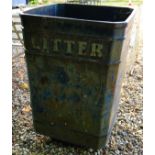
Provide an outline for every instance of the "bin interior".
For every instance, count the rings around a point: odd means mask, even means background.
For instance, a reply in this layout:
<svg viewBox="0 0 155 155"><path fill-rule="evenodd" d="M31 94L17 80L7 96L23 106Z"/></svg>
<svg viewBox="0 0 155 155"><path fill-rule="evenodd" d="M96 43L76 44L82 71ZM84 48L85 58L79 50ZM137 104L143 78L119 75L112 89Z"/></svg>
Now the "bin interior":
<svg viewBox="0 0 155 155"><path fill-rule="evenodd" d="M54 5L50 5L37 8L27 11L25 13L33 15L47 16L51 16L68 18L72 18L90 20L104 21L115 22L122 22L126 20L132 12L134 10L131 8L120 7L98 6L85 5L73 4L52 4Z"/></svg>

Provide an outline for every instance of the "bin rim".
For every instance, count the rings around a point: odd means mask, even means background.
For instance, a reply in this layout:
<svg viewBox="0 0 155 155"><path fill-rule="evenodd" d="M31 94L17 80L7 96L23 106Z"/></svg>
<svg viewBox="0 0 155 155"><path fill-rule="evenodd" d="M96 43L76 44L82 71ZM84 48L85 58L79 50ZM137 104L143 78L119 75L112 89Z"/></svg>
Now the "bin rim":
<svg viewBox="0 0 155 155"><path fill-rule="evenodd" d="M133 17L135 15L136 9L130 6L126 7L128 6L116 6L100 5L102 6L94 5L89 5L91 4L87 5L81 4L65 3L54 3L50 4L47 4L39 6L34 7L25 11L19 13L20 16L24 16L39 17L43 17L51 19L62 19L66 21L73 21L86 22L90 23L107 24L112 25L118 27L126 27L126 26ZM58 4L73 5L90 6L107 7L116 8L120 8L131 9L132 11L130 15L125 19L127 20L121 21L117 21L111 22L113 21L99 20L94 20L79 18L66 17L60 16L44 15L37 14L33 14L29 13L29 11L34 10L40 8L47 7L53 5L60 5Z"/></svg>

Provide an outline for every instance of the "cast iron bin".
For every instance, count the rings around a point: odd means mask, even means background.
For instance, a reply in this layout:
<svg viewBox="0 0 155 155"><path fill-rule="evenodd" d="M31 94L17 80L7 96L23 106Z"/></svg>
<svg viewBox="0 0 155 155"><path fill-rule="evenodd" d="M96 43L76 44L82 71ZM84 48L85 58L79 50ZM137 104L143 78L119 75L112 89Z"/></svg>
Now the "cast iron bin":
<svg viewBox="0 0 155 155"><path fill-rule="evenodd" d="M117 111L119 103L120 95L121 83L125 68L125 61L127 54L130 37L130 31L132 26L134 14L134 9L126 7L97 6L74 4L51 4L53 5L44 6L32 9L21 14L26 59L29 81L31 96L31 102L33 117L33 122L36 132L52 137L59 140L96 149L104 147L109 137L116 118Z"/></svg>

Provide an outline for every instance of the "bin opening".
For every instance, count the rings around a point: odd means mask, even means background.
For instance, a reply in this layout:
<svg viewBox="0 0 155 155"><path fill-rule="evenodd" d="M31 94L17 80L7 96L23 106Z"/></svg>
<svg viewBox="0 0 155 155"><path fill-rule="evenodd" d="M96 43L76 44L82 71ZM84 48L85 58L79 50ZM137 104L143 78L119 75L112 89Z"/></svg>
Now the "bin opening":
<svg viewBox="0 0 155 155"><path fill-rule="evenodd" d="M131 8L118 7L106 6L96 6L88 5L70 4L52 4L54 5L50 5L37 8L27 11L23 12L25 13L33 15L48 16L62 17L79 19L92 20L102 21L115 22L122 22L126 20L132 12L134 10Z"/></svg>

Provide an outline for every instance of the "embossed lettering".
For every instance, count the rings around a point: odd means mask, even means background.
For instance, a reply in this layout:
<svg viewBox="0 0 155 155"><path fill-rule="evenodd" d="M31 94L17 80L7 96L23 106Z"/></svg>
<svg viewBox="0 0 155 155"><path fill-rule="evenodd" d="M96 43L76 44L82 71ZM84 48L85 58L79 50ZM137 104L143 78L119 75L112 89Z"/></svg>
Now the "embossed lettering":
<svg viewBox="0 0 155 155"><path fill-rule="evenodd" d="M81 55L85 55L86 54L87 42L80 41L78 42L79 46L79 50L78 54Z"/></svg>
<svg viewBox="0 0 155 155"><path fill-rule="evenodd" d="M81 41L69 40L65 40L58 38L52 38L51 36L51 39L43 37L38 37L38 39L36 36L32 37L31 36L31 40L32 44L31 44L33 49L41 50L41 52L49 53L49 54L53 52L58 52L66 54L71 54L73 55L77 53L80 56L86 56L97 57L101 58L103 55L103 43L97 43L94 41L95 42Z"/></svg>
<svg viewBox="0 0 155 155"><path fill-rule="evenodd" d="M33 48L36 49L40 49L41 47L40 48L41 44L41 39L38 38L37 40L36 37L32 37L34 38L31 38Z"/></svg>
<svg viewBox="0 0 155 155"><path fill-rule="evenodd" d="M61 43L61 39L55 39L54 41L54 45L53 50L56 52L60 51L59 50L59 44Z"/></svg>
<svg viewBox="0 0 155 155"><path fill-rule="evenodd" d="M103 45L102 44L92 43L92 50L90 56L93 56L102 57L102 53Z"/></svg>
<svg viewBox="0 0 155 155"><path fill-rule="evenodd" d="M48 49L48 46L47 39L43 38L43 49L46 50Z"/></svg>
<svg viewBox="0 0 155 155"><path fill-rule="evenodd" d="M64 40L64 43L68 44L67 45L67 49L66 53L71 54L72 52L72 45L76 44L75 43L74 41L68 40Z"/></svg>

